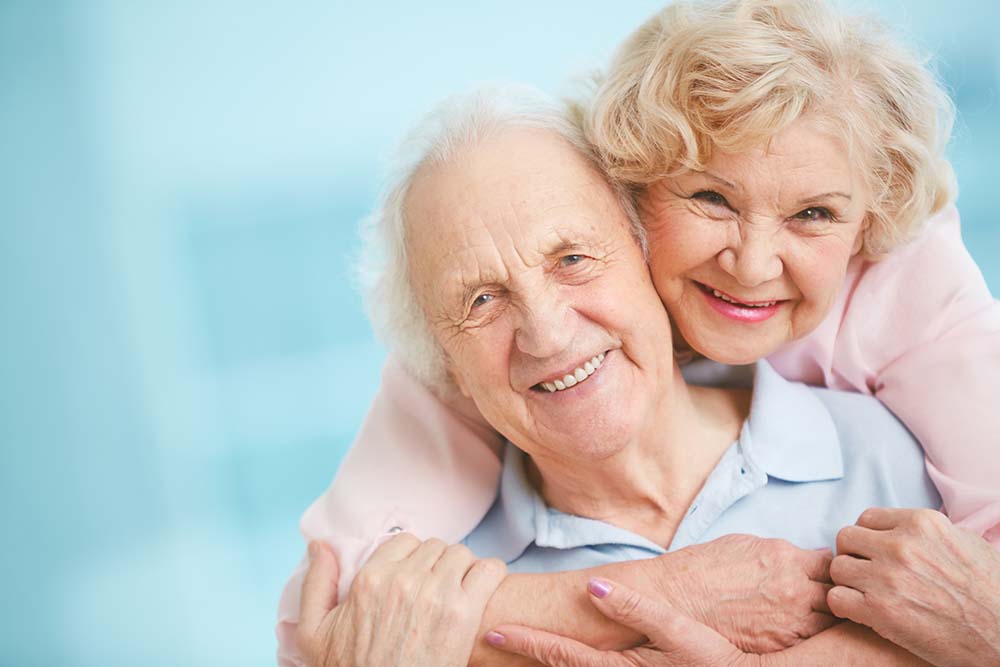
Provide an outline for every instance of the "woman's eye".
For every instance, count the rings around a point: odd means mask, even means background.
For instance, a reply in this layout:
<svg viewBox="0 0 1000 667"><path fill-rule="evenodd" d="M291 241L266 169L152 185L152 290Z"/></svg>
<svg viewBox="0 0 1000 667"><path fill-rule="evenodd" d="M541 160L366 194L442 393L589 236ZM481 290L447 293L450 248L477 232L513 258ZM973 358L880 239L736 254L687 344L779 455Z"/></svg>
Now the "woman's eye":
<svg viewBox="0 0 1000 667"><path fill-rule="evenodd" d="M484 293L477 296L472 303L472 308L476 308L484 305L488 303L494 299L494 294Z"/></svg>
<svg viewBox="0 0 1000 667"><path fill-rule="evenodd" d="M690 197L714 206L720 206L730 208L728 202L724 196L714 191L699 191Z"/></svg>
<svg viewBox="0 0 1000 667"><path fill-rule="evenodd" d="M812 222L823 222L835 219L830 211L824 207L810 207L796 214L796 219Z"/></svg>
<svg viewBox="0 0 1000 667"><path fill-rule="evenodd" d="M584 256L579 254L572 254L559 258L560 266L565 267L572 266L578 264L584 260Z"/></svg>

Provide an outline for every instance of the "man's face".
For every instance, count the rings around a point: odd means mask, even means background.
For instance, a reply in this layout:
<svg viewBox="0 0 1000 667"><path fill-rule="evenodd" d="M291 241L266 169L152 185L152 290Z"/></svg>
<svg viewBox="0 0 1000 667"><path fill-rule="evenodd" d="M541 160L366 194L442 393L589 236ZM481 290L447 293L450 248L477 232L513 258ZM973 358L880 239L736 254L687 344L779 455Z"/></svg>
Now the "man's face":
<svg viewBox="0 0 1000 667"><path fill-rule="evenodd" d="M406 200L408 267L422 307L449 360L452 377L463 393L473 399L489 423L531 455L583 456L594 461L619 451L642 427L673 370L669 323L625 216L610 188L578 152L553 132L515 128L464 150L447 164L423 168Z"/></svg>

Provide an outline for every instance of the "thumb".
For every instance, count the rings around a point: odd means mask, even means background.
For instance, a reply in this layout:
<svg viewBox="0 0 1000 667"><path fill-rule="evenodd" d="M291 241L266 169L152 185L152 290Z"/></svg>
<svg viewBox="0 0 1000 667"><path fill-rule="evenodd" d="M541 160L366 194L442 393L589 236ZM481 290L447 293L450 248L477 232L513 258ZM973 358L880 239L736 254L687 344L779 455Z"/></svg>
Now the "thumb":
<svg viewBox="0 0 1000 667"><path fill-rule="evenodd" d="M683 664L722 664L726 659L739 657L743 653L716 631L708 627L661 602L649 599L623 585L601 579L592 579L588 585L591 601L599 611L610 619L644 634L661 653L682 659Z"/></svg>
<svg viewBox="0 0 1000 667"><path fill-rule="evenodd" d="M329 546L318 540L310 542L308 551L310 563L303 581L300 602L300 617L299 622L301 629L310 634L317 630L330 611L336 606L338 597L339 563Z"/></svg>

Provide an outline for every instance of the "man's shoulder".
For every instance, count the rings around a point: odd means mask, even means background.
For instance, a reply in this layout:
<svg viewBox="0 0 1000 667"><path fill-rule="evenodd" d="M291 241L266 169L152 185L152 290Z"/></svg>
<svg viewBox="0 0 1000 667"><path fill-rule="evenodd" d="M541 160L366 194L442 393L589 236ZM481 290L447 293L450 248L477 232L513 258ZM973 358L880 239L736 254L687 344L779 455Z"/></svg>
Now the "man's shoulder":
<svg viewBox="0 0 1000 667"><path fill-rule="evenodd" d="M814 387L813 391L829 412L839 437L845 469L876 465L892 477L924 474L923 451L918 441L902 422L878 399L869 395Z"/></svg>
<svg viewBox="0 0 1000 667"><path fill-rule="evenodd" d="M810 388L827 409L841 437L842 444L849 444L858 440L871 441L876 439L899 446L915 447L919 450L919 445L904 424L882 403L874 396L859 393L823 388Z"/></svg>

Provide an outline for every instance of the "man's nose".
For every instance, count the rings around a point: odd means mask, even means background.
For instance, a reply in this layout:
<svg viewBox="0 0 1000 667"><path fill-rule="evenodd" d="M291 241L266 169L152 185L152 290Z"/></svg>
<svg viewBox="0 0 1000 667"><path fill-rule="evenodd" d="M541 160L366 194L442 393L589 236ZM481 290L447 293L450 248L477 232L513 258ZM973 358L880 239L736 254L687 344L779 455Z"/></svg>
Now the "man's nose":
<svg viewBox="0 0 1000 667"><path fill-rule="evenodd" d="M783 271L783 265L774 231L766 229L741 229L739 233L717 257L722 269L734 277L741 286L752 287L765 283L780 276Z"/></svg>
<svg viewBox="0 0 1000 667"><path fill-rule="evenodd" d="M574 335L572 308L554 292L521 304L519 308L519 320L515 334L515 343L520 351L535 358L546 358L558 355L565 350L572 340Z"/></svg>

